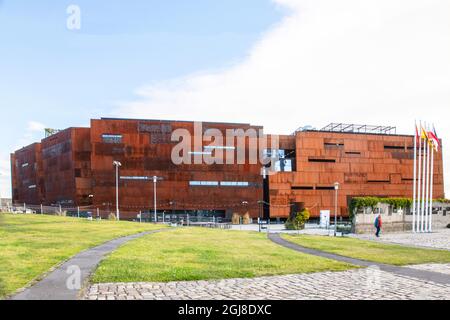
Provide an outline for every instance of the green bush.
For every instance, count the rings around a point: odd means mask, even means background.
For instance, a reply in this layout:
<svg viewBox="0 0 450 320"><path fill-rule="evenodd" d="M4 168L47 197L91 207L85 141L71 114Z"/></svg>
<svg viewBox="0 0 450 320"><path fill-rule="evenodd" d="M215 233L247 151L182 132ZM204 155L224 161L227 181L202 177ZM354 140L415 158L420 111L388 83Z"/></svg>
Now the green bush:
<svg viewBox="0 0 450 320"><path fill-rule="evenodd" d="M353 218L355 211L364 208L372 208L373 211L379 203L389 205L395 209L404 208L404 209L412 207L413 200L409 198L389 198L367 197L356 197L352 199L350 206L350 217Z"/></svg>
<svg viewBox="0 0 450 320"><path fill-rule="evenodd" d="M311 214L309 210L305 209L304 210L296 214L294 218L289 218L285 225L285 226L287 230L303 230L305 227L306 222L310 219Z"/></svg>

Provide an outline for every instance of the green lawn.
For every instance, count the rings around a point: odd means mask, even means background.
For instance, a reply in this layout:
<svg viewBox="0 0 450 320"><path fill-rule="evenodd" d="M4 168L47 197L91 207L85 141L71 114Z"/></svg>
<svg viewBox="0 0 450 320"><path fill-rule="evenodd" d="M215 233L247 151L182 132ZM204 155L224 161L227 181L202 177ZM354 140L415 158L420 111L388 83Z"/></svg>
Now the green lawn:
<svg viewBox="0 0 450 320"><path fill-rule="evenodd" d="M401 266L402 265L407 265L429 263L450 263L450 251L423 249L408 247L397 245L384 244L372 241L367 241L351 238L338 238L322 236L296 235L285 235L282 236L284 239L305 247L354 258L381 263Z"/></svg>
<svg viewBox="0 0 450 320"><path fill-rule="evenodd" d="M89 221L82 219L36 215L22 215L0 214L0 297L10 294L23 287L50 269L81 251L119 237L137 233L144 231L163 228L159 226L127 222L97 221Z"/></svg>
<svg viewBox="0 0 450 320"><path fill-rule="evenodd" d="M255 277L259 276L348 270L355 267L347 264L300 253L281 247L268 240L266 235L253 232L232 231L196 228L185 228L170 232L149 235L124 245L103 261L94 276L94 282L98 283L113 282L163 282Z"/></svg>

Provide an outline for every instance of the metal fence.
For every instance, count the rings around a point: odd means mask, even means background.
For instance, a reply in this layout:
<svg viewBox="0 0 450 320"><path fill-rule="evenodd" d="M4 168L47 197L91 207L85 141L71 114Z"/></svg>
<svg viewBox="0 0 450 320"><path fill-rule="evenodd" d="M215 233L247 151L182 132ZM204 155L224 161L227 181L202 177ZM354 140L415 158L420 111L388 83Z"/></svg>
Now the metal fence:
<svg viewBox="0 0 450 320"><path fill-rule="evenodd" d="M183 214L174 214L163 212L158 212L155 220L155 214L146 212L131 213L127 212L127 220L142 223L161 223L172 224L180 226L193 226L213 228L227 229L231 228L231 220L220 217ZM23 204L16 204L18 203L6 207L0 208L2 212L21 214L38 214L62 216L81 218L102 220L106 219L115 218L116 213L109 210L103 210L99 208L87 207L67 207L60 205L51 206Z"/></svg>

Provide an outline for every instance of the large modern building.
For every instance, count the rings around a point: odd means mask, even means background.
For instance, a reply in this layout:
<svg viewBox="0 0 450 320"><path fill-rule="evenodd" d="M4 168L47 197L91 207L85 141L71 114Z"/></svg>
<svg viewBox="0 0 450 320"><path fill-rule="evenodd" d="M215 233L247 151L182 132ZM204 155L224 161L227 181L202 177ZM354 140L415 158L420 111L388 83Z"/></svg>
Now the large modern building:
<svg viewBox="0 0 450 320"><path fill-rule="evenodd" d="M53 205L99 209L103 212L115 212L116 194L116 168L113 161L121 162L119 174L119 198L121 217L133 219L139 211L150 212L154 210L154 176L158 177L156 204L158 213L164 211L174 215L187 213L206 216L229 217L234 213L242 215L248 212L253 217L287 218L292 212L308 207L316 218L322 210L335 211L335 182L340 184L337 204L339 216L348 217L348 205L353 197L364 196L393 197L412 197L413 161L414 136L396 134L396 128L334 124L319 130L304 128L291 135L281 135L276 149L272 149L273 136L268 137L268 146L260 143L266 136L261 134L262 127L248 124L203 123L199 133L194 122L179 121L123 119L105 119L91 120L91 128L70 128L55 133L36 143L17 151L11 155L13 199L15 203ZM173 161L173 151L180 142L171 140L176 129L191 135L192 148L183 157L191 160L180 164ZM247 136L244 140L226 139L218 143L204 137L209 132L222 133L225 138L229 130L258 133L255 137ZM444 197L442 151L435 157L435 198ZM275 157L270 164L259 162L252 158L253 154ZM223 156L223 163L208 163L202 156ZM244 161L235 161L244 154Z"/></svg>

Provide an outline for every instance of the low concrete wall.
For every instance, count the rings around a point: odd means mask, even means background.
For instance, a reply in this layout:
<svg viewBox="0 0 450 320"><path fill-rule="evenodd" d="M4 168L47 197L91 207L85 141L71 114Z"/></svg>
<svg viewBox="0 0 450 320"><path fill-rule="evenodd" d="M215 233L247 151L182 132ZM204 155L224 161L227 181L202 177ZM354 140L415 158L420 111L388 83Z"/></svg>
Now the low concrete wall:
<svg viewBox="0 0 450 320"><path fill-rule="evenodd" d="M374 213L371 208L364 209L363 212L356 214L353 220L353 231L358 234L374 233L375 229L374 225L376 217L381 213L383 224L383 232L397 232L412 231L412 224L413 216L409 212L409 210L405 211L401 209L399 210L393 210L389 205L383 204L379 204ZM445 228L450 224L450 204L434 203L433 207L432 228L435 230Z"/></svg>

